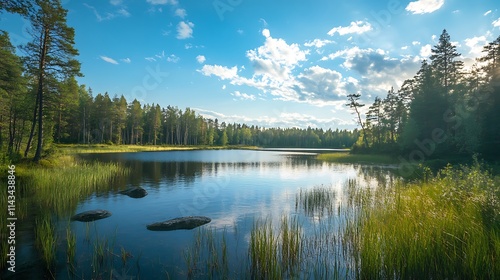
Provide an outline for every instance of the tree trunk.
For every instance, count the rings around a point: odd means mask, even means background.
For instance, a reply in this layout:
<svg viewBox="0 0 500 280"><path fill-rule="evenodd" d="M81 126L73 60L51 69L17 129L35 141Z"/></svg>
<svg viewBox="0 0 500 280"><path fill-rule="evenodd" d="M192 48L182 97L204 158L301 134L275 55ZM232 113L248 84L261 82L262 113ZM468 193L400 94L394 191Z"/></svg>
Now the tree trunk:
<svg viewBox="0 0 500 280"><path fill-rule="evenodd" d="M40 159L43 146L43 88L45 61L47 50L47 43L49 35L49 29L45 28L43 38L43 43L41 47L41 54L39 66L38 81L38 86L37 95L39 100L38 113L38 140L37 147L33 161L37 163Z"/></svg>
<svg viewBox="0 0 500 280"><path fill-rule="evenodd" d="M34 132L35 130L37 117L38 107L39 98L37 93L36 99L34 111L33 116L32 127L31 125L30 134L28 140L26 149L25 150L24 157L27 157L30 149L31 147L32 140L34 136Z"/></svg>

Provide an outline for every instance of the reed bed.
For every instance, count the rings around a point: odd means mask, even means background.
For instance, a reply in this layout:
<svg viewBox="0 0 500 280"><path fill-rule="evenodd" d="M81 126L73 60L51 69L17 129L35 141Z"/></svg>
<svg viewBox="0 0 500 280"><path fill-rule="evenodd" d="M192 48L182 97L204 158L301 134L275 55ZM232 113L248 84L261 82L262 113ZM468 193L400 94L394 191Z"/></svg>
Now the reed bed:
<svg viewBox="0 0 500 280"><path fill-rule="evenodd" d="M360 190L356 196L369 198L358 200L359 209L357 222L349 222L344 234L348 239L350 246L350 253L355 257L357 278L384 279L400 278L481 279L498 279L500 275L500 199L499 184L479 163L469 167L453 168L449 166L439 172L437 176L428 178L424 181L406 184L399 183L392 188L379 189L374 196Z"/></svg>

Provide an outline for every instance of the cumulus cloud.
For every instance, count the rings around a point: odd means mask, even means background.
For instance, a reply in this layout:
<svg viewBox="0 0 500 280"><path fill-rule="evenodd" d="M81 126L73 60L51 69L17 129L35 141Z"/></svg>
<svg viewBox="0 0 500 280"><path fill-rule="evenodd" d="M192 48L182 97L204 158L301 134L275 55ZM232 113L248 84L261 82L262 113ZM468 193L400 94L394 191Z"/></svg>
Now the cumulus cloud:
<svg viewBox="0 0 500 280"><path fill-rule="evenodd" d="M120 64L117 61L109 57L105 56L100 56L101 59L106 62L117 65Z"/></svg>
<svg viewBox="0 0 500 280"><path fill-rule="evenodd" d="M337 33L342 36L349 34L361 34L369 31L373 29L370 23L362 21L357 21L355 22L351 22L349 26L344 27L340 26L332 28L327 34L331 36L335 35L335 33Z"/></svg>
<svg viewBox="0 0 500 280"><path fill-rule="evenodd" d="M186 21L188 22L181 21L177 26L177 39L185 39L193 37L193 35L192 37L194 25L192 22Z"/></svg>
<svg viewBox="0 0 500 280"><path fill-rule="evenodd" d="M439 9L443 6L445 1L443 0L420 0L416 1L410 2L405 9L413 14L422 14L431 13Z"/></svg>
<svg viewBox="0 0 500 280"><path fill-rule="evenodd" d="M203 64L206 60L205 56L201 55L198 55L196 58L197 62L201 64Z"/></svg>
<svg viewBox="0 0 500 280"><path fill-rule="evenodd" d="M420 56L425 58L430 56L432 53L432 46L429 44L427 44L423 46L422 47L420 51Z"/></svg>
<svg viewBox="0 0 500 280"><path fill-rule="evenodd" d="M236 78L238 76L237 73L238 69L237 66L230 68L224 66L218 65L204 65L201 70L199 70L203 75L207 76L211 76L213 75L218 77L222 79L223 80Z"/></svg>
<svg viewBox="0 0 500 280"><path fill-rule="evenodd" d="M483 36L474 37L465 39L465 45L470 48L469 52L473 57L477 57L481 56L483 48L488 42L487 38L483 34Z"/></svg>

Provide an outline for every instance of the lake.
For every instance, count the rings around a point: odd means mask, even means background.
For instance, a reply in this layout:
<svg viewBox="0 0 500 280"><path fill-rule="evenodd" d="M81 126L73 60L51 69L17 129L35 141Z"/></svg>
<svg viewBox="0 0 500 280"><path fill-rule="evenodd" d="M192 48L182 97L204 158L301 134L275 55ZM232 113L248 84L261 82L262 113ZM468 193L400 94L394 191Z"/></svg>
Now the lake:
<svg viewBox="0 0 500 280"><path fill-rule="evenodd" d="M66 219L57 222L57 231L62 245L57 247L57 268L55 275L57 279L105 278L120 279L140 278L144 279L225 278L246 278L253 277L245 260L248 256L250 240L255 226L269 224L272 231L279 230L280 221L285 217L295 221L303 235L322 230L334 233L341 228L343 219L340 213L345 204L345 187L355 179L357 187L374 188L395 178L393 169L381 166L354 164L336 164L316 160L316 151L284 150L275 151L237 150L198 150L184 151L94 154L81 155L86 160L96 160L104 162L117 162L130 169L130 175L116 180L108 191L100 191L89 197L83 198L74 213L68 213L68 217L87 210L102 209L110 211L112 215L108 218L88 223L70 222ZM200 215L211 218L211 222L197 229L170 231L150 231L145 227L149 224L178 217ZM307 211L300 199L301 195L318 188L335 194L327 201L330 211ZM76 236L76 255L73 268L66 264L65 240L68 223L71 230ZM119 192L132 187L144 188L148 194L141 198L133 198ZM340 266L341 272L349 275L349 259L345 255ZM314 278L314 274L302 268L301 278ZM212 244L215 248L204 248L200 243ZM341 256L339 246L336 250L334 257ZM317 253L310 252L309 258Z"/></svg>

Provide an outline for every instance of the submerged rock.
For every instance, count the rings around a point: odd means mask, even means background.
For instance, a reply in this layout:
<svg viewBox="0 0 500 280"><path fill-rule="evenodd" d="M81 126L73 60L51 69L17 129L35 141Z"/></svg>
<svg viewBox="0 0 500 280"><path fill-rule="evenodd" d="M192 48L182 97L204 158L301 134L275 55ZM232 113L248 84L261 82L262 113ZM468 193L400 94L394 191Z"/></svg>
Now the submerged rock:
<svg viewBox="0 0 500 280"><path fill-rule="evenodd" d="M161 222L151 224L146 226L148 230L157 231L169 231L183 229L189 230L211 222L210 218L202 216L188 216L186 217L181 217Z"/></svg>
<svg viewBox="0 0 500 280"><path fill-rule="evenodd" d="M132 198L140 198L144 197L148 194L146 190L140 187L133 187L125 190L121 191L119 192Z"/></svg>
<svg viewBox="0 0 500 280"><path fill-rule="evenodd" d="M111 212L110 212L106 210L89 210L91 211L86 211L75 215L71 217L72 222L73 221L88 222L106 218L110 216L111 216Z"/></svg>

